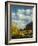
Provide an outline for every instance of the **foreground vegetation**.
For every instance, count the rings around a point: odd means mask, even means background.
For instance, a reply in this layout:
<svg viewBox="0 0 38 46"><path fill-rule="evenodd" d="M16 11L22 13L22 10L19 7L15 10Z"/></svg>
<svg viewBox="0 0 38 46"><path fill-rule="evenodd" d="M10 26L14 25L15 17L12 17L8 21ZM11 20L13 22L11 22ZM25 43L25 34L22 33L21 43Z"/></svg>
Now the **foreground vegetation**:
<svg viewBox="0 0 38 46"><path fill-rule="evenodd" d="M26 28L24 29L19 29L15 23L12 25L11 24L10 33L10 34L12 38L31 38L33 33L32 34L32 30L31 29L27 30Z"/></svg>

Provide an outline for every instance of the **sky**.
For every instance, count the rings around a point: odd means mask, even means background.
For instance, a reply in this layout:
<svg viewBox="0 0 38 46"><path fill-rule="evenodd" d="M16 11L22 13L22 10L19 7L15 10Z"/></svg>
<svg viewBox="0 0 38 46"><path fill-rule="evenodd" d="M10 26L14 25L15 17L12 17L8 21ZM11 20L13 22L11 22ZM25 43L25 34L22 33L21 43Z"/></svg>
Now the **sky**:
<svg viewBox="0 0 38 46"><path fill-rule="evenodd" d="M33 7L28 6L30 7L26 6L22 6L15 5L11 6L11 18L12 24L14 21L17 25L19 27L23 29L25 27L26 27L27 24L31 22L32 22L32 9ZM20 25L21 25L21 26L20 27Z"/></svg>

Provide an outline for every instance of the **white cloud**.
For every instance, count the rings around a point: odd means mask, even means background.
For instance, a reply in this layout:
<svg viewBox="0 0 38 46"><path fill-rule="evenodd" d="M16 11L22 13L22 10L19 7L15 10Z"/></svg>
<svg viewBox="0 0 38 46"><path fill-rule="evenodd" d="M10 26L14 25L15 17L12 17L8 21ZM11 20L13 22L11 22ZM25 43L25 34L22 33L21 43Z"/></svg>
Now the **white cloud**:
<svg viewBox="0 0 38 46"><path fill-rule="evenodd" d="M16 14L13 12L11 14L12 19L13 18L14 18Z"/></svg>
<svg viewBox="0 0 38 46"><path fill-rule="evenodd" d="M19 9L18 8L17 13L22 14L26 11L23 9Z"/></svg>
<svg viewBox="0 0 38 46"><path fill-rule="evenodd" d="M26 9L26 14L30 14L32 10L30 9Z"/></svg>
<svg viewBox="0 0 38 46"><path fill-rule="evenodd" d="M12 11L12 16L15 15L14 11L13 13Z"/></svg>

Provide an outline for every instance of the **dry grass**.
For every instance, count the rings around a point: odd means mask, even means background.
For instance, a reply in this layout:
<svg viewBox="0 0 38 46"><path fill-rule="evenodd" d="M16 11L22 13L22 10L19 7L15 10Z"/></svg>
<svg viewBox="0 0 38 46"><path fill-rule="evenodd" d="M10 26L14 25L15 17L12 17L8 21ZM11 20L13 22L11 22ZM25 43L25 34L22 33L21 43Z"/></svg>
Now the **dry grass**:
<svg viewBox="0 0 38 46"><path fill-rule="evenodd" d="M14 22L13 26L12 24L10 30L11 37L19 38L23 37L27 38L28 37L32 37L32 30L26 30L20 31L20 30Z"/></svg>

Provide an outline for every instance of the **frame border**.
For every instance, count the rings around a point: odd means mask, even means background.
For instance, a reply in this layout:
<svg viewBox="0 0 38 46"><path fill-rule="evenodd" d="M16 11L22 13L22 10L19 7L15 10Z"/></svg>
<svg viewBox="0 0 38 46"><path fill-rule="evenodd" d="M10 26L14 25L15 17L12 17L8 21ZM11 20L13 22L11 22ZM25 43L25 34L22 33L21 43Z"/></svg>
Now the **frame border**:
<svg viewBox="0 0 38 46"><path fill-rule="evenodd" d="M5 4L5 44L7 45L18 44L23 44L27 43L25 44L30 43L37 43L37 3L27 2L20 2L16 1L18 2L12 1L6 1ZM36 41L30 42L25 42L13 43L8 43L8 6L7 7L8 3L16 3L27 4L35 4L36 6ZM6 12L6 10L7 10L7 11ZM7 17L7 18L6 19L6 17ZM7 26L6 24L7 23ZM7 21L7 22L6 22L6 21Z"/></svg>

